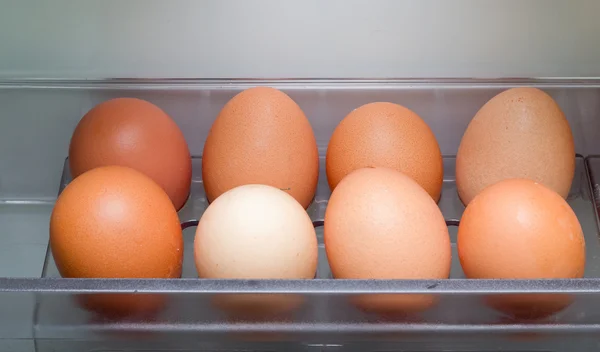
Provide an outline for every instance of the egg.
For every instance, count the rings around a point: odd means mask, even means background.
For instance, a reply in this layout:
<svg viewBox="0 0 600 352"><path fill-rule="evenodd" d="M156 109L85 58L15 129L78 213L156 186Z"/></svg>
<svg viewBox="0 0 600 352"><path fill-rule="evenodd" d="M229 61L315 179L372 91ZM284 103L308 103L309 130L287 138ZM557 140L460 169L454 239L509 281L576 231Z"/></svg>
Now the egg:
<svg viewBox="0 0 600 352"><path fill-rule="evenodd" d="M237 187L224 193L209 205L199 221L194 242L194 254L196 266L200 278L225 279L313 279L316 273L318 252L316 233L307 212L291 195L272 186L251 184ZM215 297L215 305L226 311L239 316L274 315L297 308L303 301L299 295L253 294L228 294Z"/></svg>
<svg viewBox="0 0 600 352"><path fill-rule="evenodd" d="M156 106L146 101L132 98L117 98L99 104L86 113L75 129L70 142L69 151L69 165L73 177L77 177L85 172L97 167L115 165L130 167L148 175L165 190L177 210L183 207L189 195L191 183L191 159L188 146L181 131L177 125L166 113Z"/></svg>
<svg viewBox="0 0 600 352"><path fill-rule="evenodd" d="M244 185L226 192L210 204L200 219L196 232L194 244L194 253L197 270L200 278L259 279L311 279L315 276L317 264L317 244L316 233L308 214L296 200L288 194L274 187L265 185Z"/></svg>
<svg viewBox="0 0 600 352"><path fill-rule="evenodd" d="M67 185L56 201L50 220L50 246L55 263L61 275L67 278L176 278L181 277L183 253L183 241L182 232L178 216L168 196L161 187L148 177L134 169L118 166L108 166L97 168L84 173Z"/></svg>
<svg viewBox="0 0 600 352"><path fill-rule="evenodd" d="M324 221L324 239L326 252L333 276L337 279L447 279L450 273L451 255L451 248L448 230L441 212L434 200L416 181L404 174L392 169L379 167L377 168L364 168L353 171L341 181L333 191L326 210ZM407 312L426 309L436 302L433 295L381 295L374 297L367 295L358 297L355 301L361 308L378 312Z"/></svg>
<svg viewBox="0 0 600 352"><path fill-rule="evenodd" d="M202 165L202 176L207 197L210 203L225 192L238 186L249 184L263 184L272 186L291 194L305 209L309 206L316 191L319 169L318 150L312 127L300 107L286 94L276 89L268 87L256 87L245 90L233 97L223 108L212 125L204 146Z"/></svg>
<svg viewBox="0 0 600 352"><path fill-rule="evenodd" d="M461 140L456 159L456 184L459 195L465 206L486 187L504 179L517 178L526 178L540 183L550 188L566 198L569 192L575 171L575 153L573 136L568 122L557 103L546 93L536 88L522 87L507 90L495 96L480 109L469 124Z"/></svg>
<svg viewBox="0 0 600 352"><path fill-rule="evenodd" d="M443 162L439 145L433 133L427 124L414 112L400 105L387 102L377 102L364 105L354 110L343 119L335 129L328 145L326 157L326 171L329 185L332 191L344 177L356 169L367 167L386 167L402 172L412 178L428 192L436 202L440 198L443 180Z"/></svg>
<svg viewBox="0 0 600 352"><path fill-rule="evenodd" d="M575 214L566 201L557 193L539 183L526 179L507 179L486 188L473 199L466 208L460 221L457 240L459 259L466 277L478 279L562 279L583 277L585 264L585 241L581 226ZM554 295L524 295L491 296L489 301L494 307L506 313L520 317L545 315L553 313L568 305L568 296Z"/></svg>

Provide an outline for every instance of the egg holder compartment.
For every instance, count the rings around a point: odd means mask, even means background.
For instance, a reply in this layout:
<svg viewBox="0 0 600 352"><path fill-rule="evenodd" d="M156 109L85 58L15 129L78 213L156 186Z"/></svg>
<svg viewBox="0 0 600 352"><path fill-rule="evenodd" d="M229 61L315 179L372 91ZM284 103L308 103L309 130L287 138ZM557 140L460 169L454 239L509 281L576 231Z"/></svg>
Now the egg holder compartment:
<svg viewBox="0 0 600 352"><path fill-rule="evenodd" d="M183 279L61 279L48 249L40 289L44 293L38 298L34 316L34 330L37 338L95 341L125 341L139 334L154 347L166 342L169 349L174 337L183 345L200 340L220 345L240 343L246 347L256 333L259 341L268 341L270 336L276 339L306 343L327 339L359 342L363 339L418 341L435 332L440 338L449 339L444 333L461 333L464 338L494 340L498 344L507 346L506 334L538 333L547 339L558 338L567 328L588 324L600 324L600 307L587 293L600 289L600 283L592 278L600 278L600 246L594 205L590 196L590 182L584 158L577 155L575 177L567 200L579 218L585 235L587 248L586 279L572 280L465 280L456 251L457 227L464 208L457 194L454 175L455 157L444 157L444 184L439 205L449 227L452 245L451 280L333 280L329 269L323 241L323 223L325 210L330 193L325 173L324 157L320 159L320 175L315 199L307 210L316 229L319 246L318 267L315 280L218 280L198 279L193 258L193 242L196 223L208 205L202 184L201 158L194 156L191 192L187 203L179 212L184 238ZM482 300L489 293L571 293L575 303L561 312L544 320L528 322L513 320L487 307ZM153 316L140 315L118 318L108 317L82 309L76 300L79 295L92 294L110 296L119 293L147 294L166 298L168 305ZM361 311L349 301L358 294L372 295L377 293L432 294L440 298L438 305L421 313L389 316ZM257 294L275 302L282 297L301 297L303 302L300 308L287 313L266 317L247 316L219 308L213 304L215 298L229 294L240 295ZM71 179L66 161L60 188L64 188ZM600 170L600 160L592 160L595 169Z"/></svg>

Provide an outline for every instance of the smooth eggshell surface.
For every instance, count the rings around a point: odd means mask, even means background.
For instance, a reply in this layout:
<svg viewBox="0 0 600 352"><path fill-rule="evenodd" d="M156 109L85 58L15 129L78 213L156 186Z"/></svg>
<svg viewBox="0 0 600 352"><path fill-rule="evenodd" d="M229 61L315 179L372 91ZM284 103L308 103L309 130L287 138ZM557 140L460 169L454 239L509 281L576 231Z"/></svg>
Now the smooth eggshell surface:
<svg viewBox="0 0 600 352"><path fill-rule="evenodd" d="M575 214L568 204L559 194L536 182L525 179L508 179L495 184L483 190L466 208L459 225L457 241L459 256L465 275L470 278L489 279L542 279L579 278L583 276L585 263L585 242L581 226Z"/></svg>
<svg viewBox="0 0 600 352"><path fill-rule="evenodd" d="M477 279L562 279L583 277L585 265L585 241L581 226L575 214L568 204L559 194L540 184L527 179L508 179L487 187L470 202L463 215L459 225L457 243L460 262L466 277ZM522 294L518 295L490 295L487 300L488 304L501 311L519 318L540 318L559 311L570 304L572 298L568 295L550 294Z"/></svg>
<svg viewBox="0 0 600 352"><path fill-rule="evenodd" d="M189 194L191 183L191 159L188 146L181 131L177 125L166 113L156 106L146 101L132 98L117 98L98 104L85 115L78 124L72 136L69 149L69 165L74 178L87 171L97 167L115 165L130 167L147 175L162 187L169 196L177 210L184 206Z"/></svg>
<svg viewBox="0 0 600 352"><path fill-rule="evenodd" d="M544 185L559 193L564 199L568 196L575 170L575 155L573 135L567 120L557 103L547 94L539 89L525 87L506 90L489 100L477 113L468 126L463 136L458 150L456 162L456 184L459 195L464 204L468 204L484 188L504 179L517 178L531 179Z"/></svg>
<svg viewBox="0 0 600 352"><path fill-rule="evenodd" d="M174 207L164 190L148 177L134 169L118 166L109 166L94 169L83 174L71 182L63 191L58 198L52 213L50 223L50 245L55 262L61 275L68 278L177 278L181 276L183 252L183 242L181 226Z"/></svg>
<svg viewBox="0 0 600 352"><path fill-rule="evenodd" d="M435 201L439 200L441 192L443 179L443 161L438 143L433 133L427 124L414 112L400 105L384 102L376 102L361 106L346 116L335 129L328 146L326 160L326 168L328 181L332 191L344 177L356 169L367 167L384 167L391 168L404 173L413 179L427 191Z"/></svg>
<svg viewBox="0 0 600 352"><path fill-rule="evenodd" d="M202 165L203 181L208 200L212 202L223 193L238 186L249 184L263 184L272 186L291 194L305 209L309 206L316 191L319 169L318 150L312 127L300 107L286 94L276 89L267 87L255 87L239 93L226 104L219 114L211 128L204 146Z"/></svg>
<svg viewBox="0 0 600 352"><path fill-rule="evenodd" d="M244 185L228 191L211 203L199 221L194 244L196 266L200 278L247 279L313 279L316 272L318 251L316 235L312 222L303 207L289 194L274 187L265 185Z"/></svg>
<svg viewBox="0 0 600 352"><path fill-rule="evenodd" d="M338 279L445 279L449 278L451 259L451 248L448 230L443 217L437 205L427 192L408 176L389 168L363 168L352 172L341 181L332 193L325 215L324 226L324 238L327 255L333 276ZM356 300L360 307L380 311L385 308L391 311L403 310L411 311L424 309L433 303L432 297L425 295L394 295L389 297L366 297Z"/></svg>

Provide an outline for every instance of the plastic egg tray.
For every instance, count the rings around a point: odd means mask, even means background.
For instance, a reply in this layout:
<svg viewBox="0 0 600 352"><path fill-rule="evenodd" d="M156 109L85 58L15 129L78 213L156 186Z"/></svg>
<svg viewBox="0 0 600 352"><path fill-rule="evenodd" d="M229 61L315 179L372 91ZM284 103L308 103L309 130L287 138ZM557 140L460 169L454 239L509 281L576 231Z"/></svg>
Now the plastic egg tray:
<svg viewBox="0 0 600 352"><path fill-rule="evenodd" d="M567 200L578 216L582 226L587 244L586 251L586 277L600 277L600 246L597 235L598 231L594 217L594 208L590 198L589 183L583 157L577 155L575 177ZM197 278L193 252L193 244L196 226L208 204L202 182L202 166L201 157L192 157L192 183L190 195L187 202L179 212L179 216L184 234L184 247L183 278ZM444 159L444 180L441 199L438 203L446 221L451 236L452 250L452 257L451 278L462 279L464 276L458 258L456 243L457 230L464 207L457 194L455 180L455 157L447 155ZM307 210L317 232L319 247L319 259L316 279L333 279L328 263L323 240L323 229L325 209L331 193L329 187L325 171L325 158L321 156L320 161L319 179L315 198ZM60 277L50 250L48 250L42 277ZM71 181L68 160L65 160L59 193Z"/></svg>
<svg viewBox="0 0 600 352"><path fill-rule="evenodd" d="M33 120L42 115L58 119L66 115L73 124L95 103L119 96L135 96L156 103L173 116L184 132L193 153L201 154L203 140L211 122L225 102L241 89L262 84L274 86L284 90L302 107L314 128L321 156L336 123L351 109L371 101L393 101L414 109L432 128L443 152L455 153L466 124L481 105L501 90L520 85L533 85L548 91L563 108L573 130L577 150L586 156L577 156L576 173L568 201L580 220L585 235L587 255L585 278L573 280L468 280L463 277L455 247L457 229L464 207L457 196L454 175L455 157L444 156L444 185L439 205L448 225L453 245L451 278L447 280L336 280L331 277L323 242L323 218L330 194L322 157L317 193L308 211L316 230L319 242L319 262L315 280L209 280L197 278L193 257L195 225L208 205L201 180L201 157L194 157L191 193L187 203L179 212L185 244L183 278L166 280L116 279L61 279L47 246L47 221L53 200L28 200L23 203L0 202L0 223L4 232L1 241L4 258L1 262L24 268L21 272L6 265L0 267L0 338L12 342L35 341L36 351L207 350L292 350L305 351L344 350L451 350L458 351L477 350L574 350L568 341L577 340L579 349L595 350L600 343L600 251L597 210L600 206L600 157L588 156L600 153L595 131L600 131L600 81L506 80L373 81L365 80L335 81L320 80L294 81L128 81L20 83L2 87L27 98L2 100L3 104ZM490 294L569 294L575 300L568 308L545 319L530 321L514 320L488 307L484 301ZM34 164L50 170L47 175L28 174L22 183L13 169L3 170L2 191L7 194L7 183L15 184L11 194L34 194L47 185L54 196L64 152L49 150L34 154L15 170ZM385 315L361 311L351 303L356 295L423 294L439 297L439 304L419 314ZM91 296L103 298L126 305L152 298L164 299L165 306L154 314L136 314L124 317L116 317L83 308L79 299ZM299 309L275 315L247 315L239 311L227 311L214 303L217 298L231 296L257 298L268 306L289 298L301 300ZM61 191L70 181L68 165L65 161L59 187ZM54 140L68 141L69 131L55 131ZM22 101L39 103L28 105L29 113L22 108ZM52 185L43 184L52 178Z"/></svg>
<svg viewBox="0 0 600 352"><path fill-rule="evenodd" d="M38 307L37 322L39 327L52 336L56 329L72 338L101 331L119 334L125 323L128 330L162 333L185 326L199 333L214 334L261 330L287 332L310 327L310 331L324 331L344 327L365 333L375 330L398 329L404 331L437 329L438 325L430 322L442 322L448 326L458 327L464 325L498 326L506 318L486 306L476 292L505 291L529 292L542 291L563 291L571 285L587 287L592 283L582 280L465 280L461 269L456 249L457 228L464 206L457 195L454 174L455 157L447 156L444 160L444 180L442 196L438 203L449 227L452 245L452 261L451 278L460 280L432 280L420 281L398 280L334 280L329 269L322 236L324 213L330 194L325 173L325 160L321 157L319 182L315 199L307 210L315 226L319 242L319 262L315 280L198 280L193 257L193 241L198 220L208 205L202 184L201 157L194 157L191 193L187 203L179 212L184 235L185 248L183 272L184 279L164 280L76 280L93 292L116 289L128 291L135 290L165 292L169 302L164 311L160 312L156 323L138 317L104 321L95 313L82 309L72 295L45 296ZM404 292L442 294L442 298L437 306L421 314L407 317L393 317L382 326L381 315L362 312L352 305L348 299L355 293L376 293ZM249 293L278 293L285 296L294 293L302 295L305 301L299 310L281 316L270 316L266 321L256 317L237 316L214 305L210 297L226 293L242 294ZM591 198L589 179L584 158L576 156L576 173L568 201L580 220L587 242L586 278L600 277L600 249L594 203ZM584 298L562 312L541 323L545 324L566 319L576 319L582 310L590 313ZM49 278L61 277L48 250L43 276ZM61 191L71 179L66 161L60 187ZM591 160L600 172L600 160ZM198 294L191 296L185 292Z"/></svg>

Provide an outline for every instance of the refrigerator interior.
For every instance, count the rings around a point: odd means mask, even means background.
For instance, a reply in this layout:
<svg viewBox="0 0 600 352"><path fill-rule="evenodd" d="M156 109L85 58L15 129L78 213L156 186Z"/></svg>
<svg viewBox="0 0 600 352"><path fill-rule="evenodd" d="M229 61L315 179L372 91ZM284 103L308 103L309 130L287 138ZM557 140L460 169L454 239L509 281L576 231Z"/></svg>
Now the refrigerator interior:
<svg viewBox="0 0 600 352"><path fill-rule="evenodd" d="M592 349L599 344L600 311L595 301L600 293L600 248L596 207L600 166L598 136L600 132L600 79L476 80L442 79L436 80L17 80L4 80L0 85L0 113L13 119L1 121L12 132L0 140L0 227L4 233L0 240L0 341L6 350L34 348L38 351L125 350L349 350L478 351L483 349L572 351L574 339L582 350ZM70 135L83 114L101 101L124 96L146 99L164 109L182 129L193 156L192 192L187 204L179 213L185 240L184 280L61 280L48 250L48 220L57 193L71 180L66 159ZM482 105L501 90L518 86L537 86L551 95L563 109L572 129L577 153L576 174L568 200L582 225L587 243L586 276L579 280L465 280L455 253L456 226L464 208L457 196L454 175L454 157L467 124ZM208 130L223 105L240 90L262 84L282 89L300 105L313 127L321 157L318 192L308 211L319 237L319 263L316 279L306 282L294 280L198 280L191 255L195 224L207 205L201 178L201 154ZM324 156L330 135L340 120L356 107L372 101L390 101L413 109L432 128L444 156L444 183L440 207L448 225L453 245L451 280L404 281L332 280L322 242L323 215L330 193L324 170ZM541 321L527 322L508 319L482 303L490 293L519 293L569 295L575 302L561 313ZM356 296L380 294L431 295L440 300L432 310L416 315L384 317L359 311L351 303ZM165 301L167 308L154 317L107 318L81 308L80 300L92 297L135 305L154 300ZM288 314L273 316L252 316L222 311L214 303L219 297L242 298L261 306L300 301L302 307Z"/></svg>

